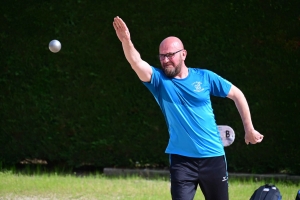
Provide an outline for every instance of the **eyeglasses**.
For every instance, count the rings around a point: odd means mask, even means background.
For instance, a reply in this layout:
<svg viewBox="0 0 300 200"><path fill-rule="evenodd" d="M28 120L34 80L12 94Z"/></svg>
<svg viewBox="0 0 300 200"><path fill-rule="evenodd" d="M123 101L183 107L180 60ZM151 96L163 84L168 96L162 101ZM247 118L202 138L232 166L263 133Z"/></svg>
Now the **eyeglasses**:
<svg viewBox="0 0 300 200"><path fill-rule="evenodd" d="M185 49L182 49L173 53L161 54L158 55L158 56L160 60L163 60L167 57L169 59L173 58L175 54Z"/></svg>

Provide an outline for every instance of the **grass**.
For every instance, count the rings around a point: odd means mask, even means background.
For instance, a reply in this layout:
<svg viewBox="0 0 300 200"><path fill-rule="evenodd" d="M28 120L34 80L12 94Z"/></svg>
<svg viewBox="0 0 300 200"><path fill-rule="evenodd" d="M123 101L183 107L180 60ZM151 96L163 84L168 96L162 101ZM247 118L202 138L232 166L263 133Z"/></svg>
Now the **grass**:
<svg viewBox="0 0 300 200"><path fill-rule="evenodd" d="M170 187L169 181L163 178L151 179L147 179L139 177L127 177L112 178L106 177L101 174L97 174L84 176L75 176L73 173L68 175L55 173L34 173L30 175L19 173L14 173L11 171L7 171L3 172L0 172L0 199L74 199L96 199L115 200L119 199L126 200L164 200L171 199L169 191ZM231 200L248 200L256 188L266 183L261 181L253 181L237 179L229 180L229 192ZM280 190L284 200L294 200L300 185L295 183L279 182L274 183ZM195 200L205 199L198 187Z"/></svg>

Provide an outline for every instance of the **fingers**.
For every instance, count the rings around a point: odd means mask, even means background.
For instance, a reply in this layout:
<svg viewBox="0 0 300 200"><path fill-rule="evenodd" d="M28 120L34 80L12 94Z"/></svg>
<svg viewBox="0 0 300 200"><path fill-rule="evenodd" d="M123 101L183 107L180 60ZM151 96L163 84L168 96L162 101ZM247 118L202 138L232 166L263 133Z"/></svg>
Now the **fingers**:
<svg viewBox="0 0 300 200"><path fill-rule="evenodd" d="M113 26L116 31L118 29L116 24L117 23L113 22Z"/></svg>
<svg viewBox="0 0 300 200"><path fill-rule="evenodd" d="M263 136L258 137L260 138L256 138L256 142L259 143L263 140Z"/></svg>
<svg viewBox="0 0 300 200"><path fill-rule="evenodd" d="M256 136L255 139L256 142L259 143L262 141L264 136L260 134Z"/></svg>
<svg viewBox="0 0 300 200"><path fill-rule="evenodd" d="M124 22L121 18L117 16L117 17L114 18L113 25L115 29L116 30L121 29L126 27L125 23Z"/></svg>
<svg viewBox="0 0 300 200"><path fill-rule="evenodd" d="M119 17L118 16L114 18L113 25L115 29L116 29L120 28Z"/></svg>
<svg viewBox="0 0 300 200"><path fill-rule="evenodd" d="M245 138L245 142L247 145L250 144L254 144L262 142L262 141L264 137L264 136L260 134L252 138L246 137Z"/></svg>

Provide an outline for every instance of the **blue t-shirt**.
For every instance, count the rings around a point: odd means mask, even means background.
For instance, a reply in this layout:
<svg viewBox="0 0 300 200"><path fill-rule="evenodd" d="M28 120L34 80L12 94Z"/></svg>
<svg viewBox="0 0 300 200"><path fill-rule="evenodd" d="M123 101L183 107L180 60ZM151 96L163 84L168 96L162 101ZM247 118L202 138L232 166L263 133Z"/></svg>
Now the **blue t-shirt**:
<svg viewBox="0 0 300 200"><path fill-rule="evenodd" d="M211 71L197 68L188 68L189 72L187 77L183 79L171 78L167 77L162 70L152 67L152 75L150 83L144 82L144 84L152 93L161 109L166 121L170 137L168 145L165 152L169 154L176 154L184 156L197 158L221 156L225 154L223 145L219 133L211 104L210 95L221 97L226 97L228 94L232 84L218 75Z"/></svg>

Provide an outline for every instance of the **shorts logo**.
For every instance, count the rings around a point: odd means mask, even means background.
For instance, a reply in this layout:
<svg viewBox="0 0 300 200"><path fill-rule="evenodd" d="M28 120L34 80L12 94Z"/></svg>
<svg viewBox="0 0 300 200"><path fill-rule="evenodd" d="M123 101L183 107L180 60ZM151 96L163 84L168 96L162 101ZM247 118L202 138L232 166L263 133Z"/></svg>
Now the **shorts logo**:
<svg viewBox="0 0 300 200"><path fill-rule="evenodd" d="M222 182L229 180L228 179L228 177L226 176L224 176Z"/></svg>
<svg viewBox="0 0 300 200"><path fill-rule="evenodd" d="M193 91L197 92L200 92L204 90L201 86L202 83L198 81L195 82L191 84L194 86L195 90Z"/></svg>

